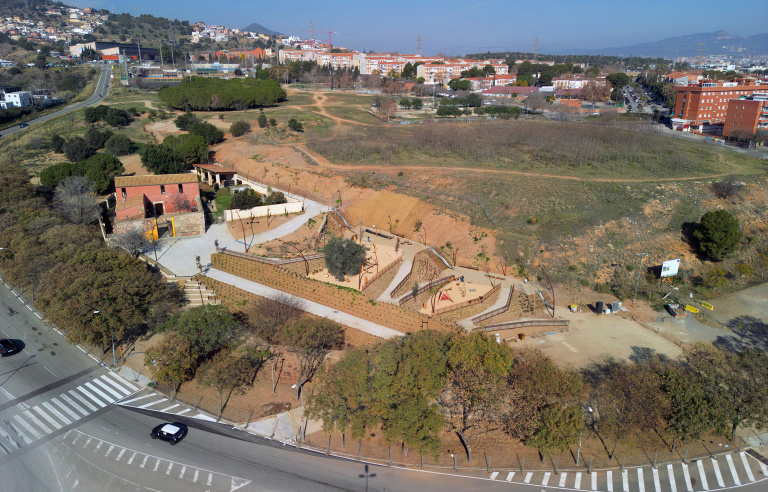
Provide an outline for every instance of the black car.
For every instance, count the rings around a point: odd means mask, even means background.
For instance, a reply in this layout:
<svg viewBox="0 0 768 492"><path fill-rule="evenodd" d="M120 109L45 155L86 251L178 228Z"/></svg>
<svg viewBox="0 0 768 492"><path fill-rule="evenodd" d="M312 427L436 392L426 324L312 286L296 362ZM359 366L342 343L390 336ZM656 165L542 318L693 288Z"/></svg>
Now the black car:
<svg viewBox="0 0 768 492"><path fill-rule="evenodd" d="M161 439L167 441L172 445L175 445L185 437L187 433L187 425L176 423L165 423L157 426L151 431L151 439Z"/></svg>
<svg viewBox="0 0 768 492"><path fill-rule="evenodd" d="M23 123L19 124L20 129L21 128L24 128L30 126L26 123Z"/></svg>
<svg viewBox="0 0 768 492"><path fill-rule="evenodd" d="M0 355L3 357L9 356L17 353L20 351L18 346L12 341L7 339L0 339Z"/></svg>

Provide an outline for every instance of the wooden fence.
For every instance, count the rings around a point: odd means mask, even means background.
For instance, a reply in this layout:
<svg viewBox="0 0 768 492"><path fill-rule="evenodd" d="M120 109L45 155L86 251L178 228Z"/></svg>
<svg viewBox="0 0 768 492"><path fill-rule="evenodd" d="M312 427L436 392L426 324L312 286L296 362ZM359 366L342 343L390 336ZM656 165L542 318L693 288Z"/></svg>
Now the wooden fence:
<svg viewBox="0 0 768 492"><path fill-rule="evenodd" d="M434 287L439 287L451 281L455 280L455 276L448 276L450 277L445 277L429 282L423 286L418 288L416 295L418 295ZM414 298L413 292L411 292L399 299L398 303L401 305L410 300Z"/></svg>
<svg viewBox="0 0 768 492"><path fill-rule="evenodd" d="M437 315L456 310L475 304L481 303L485 300L491 296L496 292L500 290L501 284L496 284L491 290L482 296L454 305L449 306L433 311L432 315Z"/></svg>
<svg viewBox="0 0 768 492"><path fill-rule="evenodd" d="M234 256L245 259L277 266L293 263L304 261L305 258L307 261L320 258L324 258L324 253L318 253L307 255L303 258L299 256L299 257L285 259L281 258L272 258L264 257L231 251L226 248L219 249L220 253Z"/></svg>
<svg viewBox="0 0 768 492"><path fill-rule="evenodd" d="M507 301L505 305L501 307L484 314L477 316L471 320L473 324L478 324L485 320L506 312L509 308L515 288L514 284L509 293Z"/></svg>
<svg viewBox="0 0 768 492"><path fill-rule="evenodd" d="M527 327L546 326L562 326L569 327L569 320L561 320L553 319L551 320L535 320L513 321L495 324L479 328L476 330L482 329L487 332L490 331L494 331Z"/></svg>
<svg viewBox="0 0 768 492"><path fill-rule="evenodd" d="M391 269L398 266L402 263L403 259L402 253L396 260L384 268L380 270L373 277L369 278L361 290L363 291L371 285L375 281Z"/></svg>

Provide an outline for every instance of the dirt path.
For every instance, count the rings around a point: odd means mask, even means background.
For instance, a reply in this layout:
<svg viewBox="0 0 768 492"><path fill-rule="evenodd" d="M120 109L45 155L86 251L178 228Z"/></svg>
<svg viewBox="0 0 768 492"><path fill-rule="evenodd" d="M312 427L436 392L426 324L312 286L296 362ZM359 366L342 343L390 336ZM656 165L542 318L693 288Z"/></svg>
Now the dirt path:
<svg viewBox="0 0 768 492"><path fill-rule="evenodd" d="M476 168L452 166L425 166L403 165L387 165L386 168L395 171L399 170L420 171L428 170L432 173L437 172L467 172L488 174L515 175L540 178L579 181L618 183L672 182L698 180L718 178L733 175L734 172L691 177L667 178L623 179L599 178L587 178L520 171ZM376 168L376 165L333 164L318 154L308 149L305 143L292 143L283 145L298 148L305 152L317 162L325 167L347 171L352 170L358 170L369 171Z"/></svg>
<svg viewBox="0 0 768 492"><path fill-rule="evenodd" d="M334 121L339 127L343 124L347 124L359 126L377 126L374 125L358 122L334 116L327 112L326 107L325 99L322 95L315 93L311 93L314 103L306 106L293 105L283 106L283 107L295 109L302 111L308 111L319 115ZM316 110L308 109L310 108L316 108Z"/></svg>

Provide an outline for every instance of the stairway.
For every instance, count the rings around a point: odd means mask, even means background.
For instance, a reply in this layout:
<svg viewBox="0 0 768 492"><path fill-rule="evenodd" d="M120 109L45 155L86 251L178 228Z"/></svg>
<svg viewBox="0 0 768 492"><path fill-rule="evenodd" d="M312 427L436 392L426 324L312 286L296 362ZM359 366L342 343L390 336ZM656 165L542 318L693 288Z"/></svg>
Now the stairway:
<svg viewBox="0 0 768 492"><path fill-rule="evenodd" d="M207 288L205 284L198 284L198 282L190 279L185 281L182 288L188 307L194 307L202 305L215 304L220 304L220 300L216 298L215 290Z"/></svg>

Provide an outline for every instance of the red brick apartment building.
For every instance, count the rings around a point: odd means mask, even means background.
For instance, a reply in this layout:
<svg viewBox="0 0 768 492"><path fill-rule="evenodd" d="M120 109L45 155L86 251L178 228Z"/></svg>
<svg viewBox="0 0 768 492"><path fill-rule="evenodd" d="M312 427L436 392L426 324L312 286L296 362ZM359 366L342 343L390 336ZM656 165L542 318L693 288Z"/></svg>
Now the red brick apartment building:
<svg viewBox="0 0 768 492"><path fill-rule="evenodd" d="M703 80L693 84L674 87L676 98L674 111L671 116L673 127L702 131L704 125L721 125L725 123L729 100L751 96L756 92L768 92L768 82L754 79L737 79L731 82L723 81Z"/></svg>
<svg viewBox="0 0 768 492"><path fill-rule="evenodd" d="M747 138L760 132L768 132L768 92L763 93L756 93L752 96L748 98L734 99L728 101L726 117L723 132L723 137L742 139Z"/></svg>

